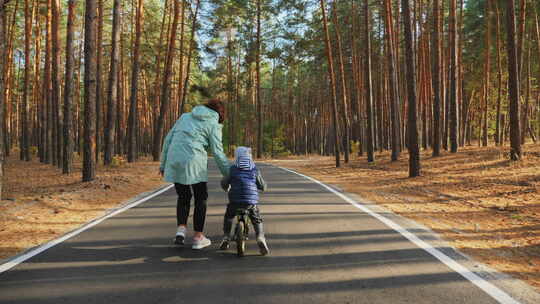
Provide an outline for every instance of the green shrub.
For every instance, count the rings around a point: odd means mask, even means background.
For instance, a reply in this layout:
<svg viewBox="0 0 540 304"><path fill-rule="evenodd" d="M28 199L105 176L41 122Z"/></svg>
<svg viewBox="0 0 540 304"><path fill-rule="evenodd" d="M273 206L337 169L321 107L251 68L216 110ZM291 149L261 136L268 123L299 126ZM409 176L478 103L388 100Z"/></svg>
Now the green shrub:
<svg viewBox="0 0 540 304"><path fill-rule="evenodd" d="M37 155L38 151L38 147L36 146L31 146L29 151L31 155L35 155L33 156Z"/></svg>
<svg viewBox="0 0 540 304"><path fill-rule="evenodd" d="M351 141L351 151L352 151L351 155L358 155L358 153L360 149L360 142L358 141Z"/></svg>
<svg viewBox="0 0 540 304"><path fill-rule="evenodd" d="M121 167L125 165L126 163L126 159L124 157L117 155L115 157L114 155L111 161L111 167Z"/></svg>

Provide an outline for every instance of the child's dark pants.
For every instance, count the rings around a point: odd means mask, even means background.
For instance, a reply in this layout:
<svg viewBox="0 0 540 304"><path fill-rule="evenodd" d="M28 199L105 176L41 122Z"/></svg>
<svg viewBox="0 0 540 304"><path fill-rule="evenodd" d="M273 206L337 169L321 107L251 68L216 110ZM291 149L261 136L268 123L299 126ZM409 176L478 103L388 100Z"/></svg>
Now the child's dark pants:
<svg viewBox="0 0 540 304"><path fill-rule="evenodd" d="M241 208L245 208L248 212L248 216L253 224L257 236L262 233L263 233L262 229L263 225L262 226L263 220L260 214L259 209L257 205L249 205L241 203L228 203L226 211L224 218L224 224L223 228L224 234L228 236L232 230L232 226L237 210Z"/></svg>
<svg viewBox="0 0 540 304"><path fill-rule="evenodd" d="M194 216L193 220L194 224L194 230L197 232L203 232L205 221L208 195L206 182L201 182L201 183L190 185L186 185L175 183L175 188L178 195L177 208L177 225L187 225L187 221L190 213L190 204L192 196L192 189L193 191L195 209L194 210Z"/></svg>

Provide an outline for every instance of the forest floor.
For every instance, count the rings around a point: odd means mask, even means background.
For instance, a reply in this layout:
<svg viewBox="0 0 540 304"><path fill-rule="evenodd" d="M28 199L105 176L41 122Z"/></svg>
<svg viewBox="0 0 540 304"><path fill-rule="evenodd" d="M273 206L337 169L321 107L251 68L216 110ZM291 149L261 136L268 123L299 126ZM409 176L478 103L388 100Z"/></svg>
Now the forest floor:
<svg viewBox="0 0 540 304"><path fill-rule="evenodd" d="M403 152L398 162L390 162L390 153L376 153L376 162L368 164L365 157L355 158L348 164L343 164L341 168L335 168L335 158L314 156L269 162L313 177L326 183L335 185L347 192L357 194L365 199L383 206L396 213L419 222L435 231L461 251L498 270L520 278L540 290L540 145L527 144L523 147L524 154L522 162L513 162L509 160L508 148L488 147L463 147L456 155L444 152L441 157L432 158L429 150L422 154L422 177L408 179L408 154Z"/></svg>
<svg viewBox="0 0 540 304"><path fill-rule="evenodd" d="M81 182L81 160L75 161L73 174L63 175L61 170L51 165L41 164L34 155L34 160L30 162L23 162L17 159L18 154L15 150L7 161L5 168L4 188L0 205L0 260L17 254L27 249L44 243L80 226L97 217L104 214L110 209L116 207L123 202L141 193L155 189L160 186L165 184L158 173L158 163L146 159L132 164L122 162L117 168L97 167L97 177L94 181L86 183Z"/></svg>

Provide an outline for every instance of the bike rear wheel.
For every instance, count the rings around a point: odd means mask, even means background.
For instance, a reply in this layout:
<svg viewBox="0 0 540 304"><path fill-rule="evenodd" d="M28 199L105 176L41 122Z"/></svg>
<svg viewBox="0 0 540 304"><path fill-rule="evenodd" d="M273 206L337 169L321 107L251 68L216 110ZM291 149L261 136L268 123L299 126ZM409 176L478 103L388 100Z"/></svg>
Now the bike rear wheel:
<svg viewBox="0 0 540 304"><path fill-rule="evenodd" d="M245 226L245 222L241 221L240 220L237 224L236 234L237 254L239 257L243 257L245 254L245 245L246 247L245 240L245 235L244 233L246 228Z"/></svg>

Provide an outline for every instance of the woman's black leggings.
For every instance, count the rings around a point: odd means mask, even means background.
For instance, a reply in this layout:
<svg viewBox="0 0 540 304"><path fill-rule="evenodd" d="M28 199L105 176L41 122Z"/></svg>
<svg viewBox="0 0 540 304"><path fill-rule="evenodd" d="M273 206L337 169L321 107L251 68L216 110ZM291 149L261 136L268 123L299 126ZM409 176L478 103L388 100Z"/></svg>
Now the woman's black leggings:
<svg viewBox="0 0 540 304"><path fill-rule="evenodd" d="M197 232L203 232L205 221L208 195L206 182L201 182L201 183L190 185L186 185L175 183L175 188L178 195L177 206L177 225L187 225L187 221L190 213L190 204L192 196L192 189L195 203L193 223L194 221L194 230Z"/></svg>

